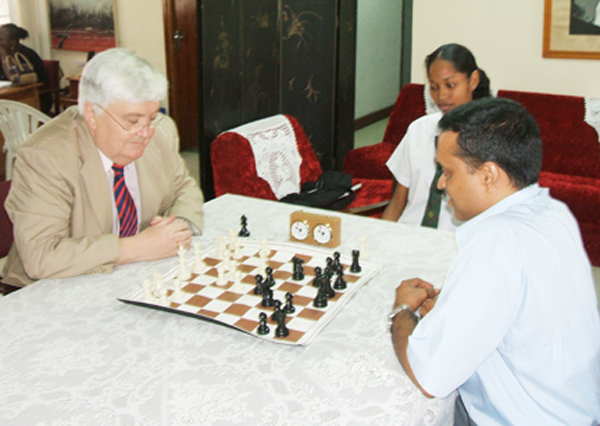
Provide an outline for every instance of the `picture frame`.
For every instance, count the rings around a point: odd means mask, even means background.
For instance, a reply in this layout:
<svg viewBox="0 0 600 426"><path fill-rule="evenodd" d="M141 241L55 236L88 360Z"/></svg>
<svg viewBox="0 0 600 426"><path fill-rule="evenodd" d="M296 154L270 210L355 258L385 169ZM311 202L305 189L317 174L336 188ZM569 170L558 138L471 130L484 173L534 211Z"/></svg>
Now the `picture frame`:
<svg viewBox="0 0 600 426"><path fill-rule="evenodd" d="M114 0L49 0L49 6L52 48L57 49L90 52L99 52L116 46L115 9Z"/></svg>
<svg viewBox="0 0 600 426"><path fill-rule="evenodd" d="M589 59L600 59L600 32L596 33L600 27L589 21L589 11L585 19L580 19L582 11L577 4L578 0L545 0L543 46L543 57L550 58ZM597 16L596 21L600 20Z"/></svg>

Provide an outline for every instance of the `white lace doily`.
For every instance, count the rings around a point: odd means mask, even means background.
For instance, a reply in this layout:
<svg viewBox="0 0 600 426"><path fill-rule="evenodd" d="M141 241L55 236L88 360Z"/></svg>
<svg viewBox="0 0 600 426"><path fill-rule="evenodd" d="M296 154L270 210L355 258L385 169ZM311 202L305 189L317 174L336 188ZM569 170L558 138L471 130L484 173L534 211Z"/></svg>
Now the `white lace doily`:
<svg viewBox="0 0 600 426"><path fill-rule="evenodd" d="M300 166L302 159L299 153L295 136L291 123L284 115L277 115L240 126L229 131L239 134L248 140L252 148L255 159L257 174L268 182L278 200L291 193L300 193Z"/></svg>
<svg viewBox="0 0 600 426"><path fill-rule="evenodd" d="M599 143L600 141L600 99L598 98L584 97L585 107L585 122L594 127L599 137Z"/></svg>

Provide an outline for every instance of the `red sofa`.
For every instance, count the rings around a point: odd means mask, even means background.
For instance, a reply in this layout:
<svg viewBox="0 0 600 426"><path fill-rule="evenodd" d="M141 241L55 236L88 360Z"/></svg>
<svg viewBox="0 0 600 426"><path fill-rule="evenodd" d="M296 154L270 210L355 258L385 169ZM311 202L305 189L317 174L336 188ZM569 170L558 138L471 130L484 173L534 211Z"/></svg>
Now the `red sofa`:
<svg viewBox="0 0 600 426"><path fill-rule="evenodd" d="M585 109L583 97L500 90L498 96L512 99L521 103L532 113L539 125L543 142L543 162L539 182L541 186L548 187L552 196L565 202L569 207L578 221L586 249L593 265L600 266L600 147L599 136L595 129L584 121ZM424 86L420 84L408 84L401 90L393 109L382 142L371 146L354 149L346 157L344 163L344 171L356 177L366 178L393 179L385 163L404 135L409 124L417 118L425 114Z"/></svg>

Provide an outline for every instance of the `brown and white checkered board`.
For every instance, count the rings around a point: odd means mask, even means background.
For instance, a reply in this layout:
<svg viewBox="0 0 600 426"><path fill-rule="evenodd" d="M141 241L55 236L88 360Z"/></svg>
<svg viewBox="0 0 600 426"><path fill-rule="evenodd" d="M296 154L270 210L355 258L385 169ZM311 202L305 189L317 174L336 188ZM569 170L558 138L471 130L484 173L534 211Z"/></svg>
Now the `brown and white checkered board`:
<svg viewBox="0 0 600 426"><path fill-rule="evenodd" d="M327 256L333 258L334 250L328 251L294 243L268 242L266 246L270 249L267 265L273 267L273 274L276 284L272 287L274 299L280 300L284 308L286 301L286 292L292 293L295 312L287 315L286 324L289 330L289 335L281 338L275 336L276 322L270 318L275 308L262 306L262 296L254 294L257 273L266 276L264 271L259 270L259 252L262 246L257 242L239 240L242 244L242 256L236 269L242 273L240 285L235 285L231 276L224 286L216 286L217 268L221 260L216 257L216 247L212 247L202 252L202 259L207 266L202 274L192 274L192 278L181 284L182 296L176 299L173 293L173 280L179 272L179 267L175 268L164 276L164 282L168 289L168 304L143 302L143 291L136 291L131 297L118 299L126 302L209 319L222 323L264 339L280 343L296 345L305 345L311 342L318 333L342 307L357 290L375 275L382 268L369 262L360 261L361 273L350 273L351 257L343 255L339 258L344 268L344 279L347 283L347 288L343 290L336 290L336 296L328 300L327 308L318 308L313 306L313 301L317 294L317 288L311 284L315 276L314 268L318 266L325 270ZM300 281L293 281L293 263L291 259L295 256L304 260L303 267L304 279ZM268 319L269 333L264 335L257 334L260 312L266 312ZM194 261L193 256L187 260L188 268L192 269ZM332 279L332 286L335 281L336 275Z"/></svg>

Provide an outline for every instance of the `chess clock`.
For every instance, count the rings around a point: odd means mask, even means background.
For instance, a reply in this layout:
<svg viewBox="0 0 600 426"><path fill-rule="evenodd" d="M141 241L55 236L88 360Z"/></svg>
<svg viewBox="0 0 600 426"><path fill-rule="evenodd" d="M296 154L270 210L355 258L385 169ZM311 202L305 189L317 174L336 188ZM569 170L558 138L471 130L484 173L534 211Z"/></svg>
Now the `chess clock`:
<svg viewBox="0 0 600 426"><path fill-rule="evenodd" d="M299 210L292 213L290 217L290 240L305 243L332 248L339 246L341 242L341 217L333 216L305 212L301 210Z"/></svg>

